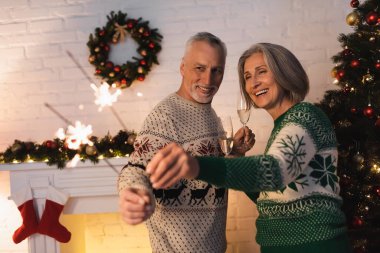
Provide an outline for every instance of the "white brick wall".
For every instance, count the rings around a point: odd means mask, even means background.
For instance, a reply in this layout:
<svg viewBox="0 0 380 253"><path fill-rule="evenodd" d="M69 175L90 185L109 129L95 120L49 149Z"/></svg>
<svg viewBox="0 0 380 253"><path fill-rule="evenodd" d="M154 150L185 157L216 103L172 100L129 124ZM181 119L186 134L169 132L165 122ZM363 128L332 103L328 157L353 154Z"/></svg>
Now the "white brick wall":
<svg viewBox="0 0 380 253"><path fill-rule="evenodd" d="M88 62L88 51L86 45L89 34L93 32L95 27L103 26L111 10L127 12L129 17L148 19L152 28L157 28L164 37L159 57L160 65L154 67L143 83L136 82L133 86L125 90L114 107L129 130L138 130L144 118L156 103L179 86L180 77L178 69L186 39L197 31L206 30L218 35L226 42L229 51L224 82L213 103L218 113L233 115L236 128L240 126L235 109L235 96L237 84L236 62L242 51L255 42L265 41L281 44L292 50L305 66L311 81L311 91L306 100L313 102L319 101L326 90L335 87L331 84L330 71L333 65L329 57L341 50L337 38L338 34L352 31L345 23L345 16L352 11L347 0L269 0L265 1L255 0L92 0L0 0L0 150L5 150L16 139L41 142L52 138L59 127L65 127L64 122L43 105L47 102L72 121L79 120L93 126L95 135L102 136L108 132L115 134L122 127L107 107L100 114L93 103L93 93L86 79L67 55L66 50L70 51L93 78L94 69ZM230 203L228 227L229 252L255 252L257 246L251 236L254 231L254 207L242 193L232 193L234 199ZM10 239L16 223L18 214L12 202L5 199L9 194L8 174L0 171L0 253L26 252L27 244L14 245ZM262 151L272 126L271 118L258 109L252 115L249 125L257 134L257 146L251 153L258 153ZM142 92L144 97L136 97L137 92ZM134 53L133 47L126 52ZM83 111L77 108L83 104Z"/></svg>

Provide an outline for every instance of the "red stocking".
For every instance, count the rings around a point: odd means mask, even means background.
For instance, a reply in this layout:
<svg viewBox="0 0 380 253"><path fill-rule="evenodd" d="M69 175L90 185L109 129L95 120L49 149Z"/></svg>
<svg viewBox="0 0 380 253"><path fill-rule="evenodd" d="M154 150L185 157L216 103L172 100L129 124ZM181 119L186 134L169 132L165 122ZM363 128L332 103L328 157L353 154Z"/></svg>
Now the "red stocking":
<svg viewBox="0 0 380 253"><path fill-rule="evenodd" d="M48 187L48 188L45 206L38 229L39 233L52 237L58 241L62 243L67 243L71 238L71 234L64 226L59 223L59 218L62 212L64 205L67 201L69 196L65 193L51 186Z"/></svg>
<svg viewBox="0 0 380 253"><path fill-rule="evenodd" d="M22 217L23 221L22 225L14 232L13 236L13 240L16 244L19 243L31 235L37 232L38 224L37 216L34 207L33 202L33 198L32 193L30 187L26 187L21 189L15 193L11 197L18 207Z"/></svg>

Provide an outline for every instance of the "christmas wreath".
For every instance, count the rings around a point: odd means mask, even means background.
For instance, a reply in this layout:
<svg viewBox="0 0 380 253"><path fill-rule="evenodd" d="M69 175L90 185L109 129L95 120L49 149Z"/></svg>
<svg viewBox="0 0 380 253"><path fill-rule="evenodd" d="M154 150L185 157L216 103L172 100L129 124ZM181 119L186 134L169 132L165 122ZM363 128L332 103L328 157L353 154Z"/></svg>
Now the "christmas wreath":
<svg viewBox="0 0 380 253"><path fill-rule="evenodd" d="M143 81L150 70L153 64L158 64L157 55L161 48L160 43L162 39L162 35L158 33L157 29L152 29L148 26L149 22L141 20L142 18L137 19L127 18L127 14L120 11L116 14L112 11L107 17L108 21L104 27L95 29L95 33L90 35L87 45L90 51L89 62L95 66L95 75L100 77L110 85L115 85L120 88L125 88L130 86L134 80ZM114 44L122 42L126 39L128 33L138 44L137 52L141 57L132 57L132 59L121 65L116 65L108 59L110 50L110 43Z"/></svg>

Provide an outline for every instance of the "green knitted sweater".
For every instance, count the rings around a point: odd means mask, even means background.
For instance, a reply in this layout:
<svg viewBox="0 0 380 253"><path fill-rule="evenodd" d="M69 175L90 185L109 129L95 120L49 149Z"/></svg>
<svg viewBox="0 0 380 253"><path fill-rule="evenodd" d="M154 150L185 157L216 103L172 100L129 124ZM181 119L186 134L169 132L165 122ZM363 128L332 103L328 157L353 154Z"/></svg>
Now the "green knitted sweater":
<svg viewBox="0 0 380 253"><path fill-rule="evenodd" d="M232 159L219 157L197 157L201 168L198 179L220 186L245 191L249 197L257 203L259 216L256 222L257 228L257 242L262 246L262 252L311 252L313 248L319 252L323 247L330 248L334 253L341 252L349 252L346 234L345 217L340 208L342 200L338 193L340 189L336 170L338 157L336 139L331 123L323 112L316 107L309 103L302 102L294 106L276 120L264 154L260 155Z"/></svg>

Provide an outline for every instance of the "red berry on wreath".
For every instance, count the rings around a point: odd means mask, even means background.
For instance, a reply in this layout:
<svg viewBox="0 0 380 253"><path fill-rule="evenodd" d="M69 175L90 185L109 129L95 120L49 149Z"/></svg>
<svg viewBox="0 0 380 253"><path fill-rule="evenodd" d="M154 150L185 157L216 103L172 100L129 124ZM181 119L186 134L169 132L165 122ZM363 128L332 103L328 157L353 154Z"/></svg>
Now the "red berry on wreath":
<svg viewBox="0 0 380 253"><path fill-rule="evenodd" d="M123 85L127 84L127 80L124 78L121 79L121 84Z"/></svg>
<svg viewBox="0 0 380 253"><path fill-rule="evenodd" d="M96 69L95 73L99 75L99 73L100 75L102 71L100 69Z"/></svg>
<svg viewBox="0 0 380 253"><path fill-rule="evenodd" d="M98 36L104 36L105 35L105 31L104 30L100 30L98 34L100 35Z"/></svg>
<svg viewBox="0 0 380 253"><path fill-rule="evenodd" d="M152 42L148 44L149 48L153 49L155 46L156 45Z"/></svg>
<svg viewBox="0 0 380 253"><path fill-rule="evenodd" d="M375 126L380 128L380 117L379 115L375 123Z"/></svg>
<svg viewBox="0 0 380 253"><path fill-rule="evenodd" d="M141 64L139 65L145 66L146 65L146 61L142 59L142 61L141 59L139 63Z"/></svg>
<svg viewBox="0 0 380 253"><path fill-rule="evenodd" d="M135 24L135 20L133 19L131 19L127 21L127 28L132 29L133 28Z"/></svg>
<svg viewBox="0 0 380 253"><path fill-rule="evenodd" d="M353 216L352 225L357 228L362 226L364 223L364 221L359 217L355 216L354 218Z"/></svg>
<svg viewBox="0 0 380 253"><path fill-rule="evenodd" d="M108 61L106 64L106 68L109 68L110 69L114 67L114 64L112 62Z"/></svg>
<svg viewBox="0 0 380 253"><path fill-rule="evenodd" d="M350 109L351 113L356 114L357 112L357 108L353 107Z"/></svg>
<svg viewBox="0 0 380 253"><path fill-rule="evenodd" d="M143 34L143 36L147 37L151 34L150 33L149 31L145 31Z"/></svg>
<svg viewBox="0 0 380 253"><path fill-rule="evenodd" d="M121 70L120 65L119 67L118 65L114 67L114 71L116 72L120 72Z"/></svg>
<svg viewBox="0 0 380 253"><path fill-rule="evenodd" d="M144 75L139 75L137 78L138 81L144 81L145 77Z"/></svg>
<svg viewBox="0 0 380 253"><path fill-rule="evenodd" d="M107 45L105 45L104 48L104 50L108 52L110 49L111 48Z"/></svg>

